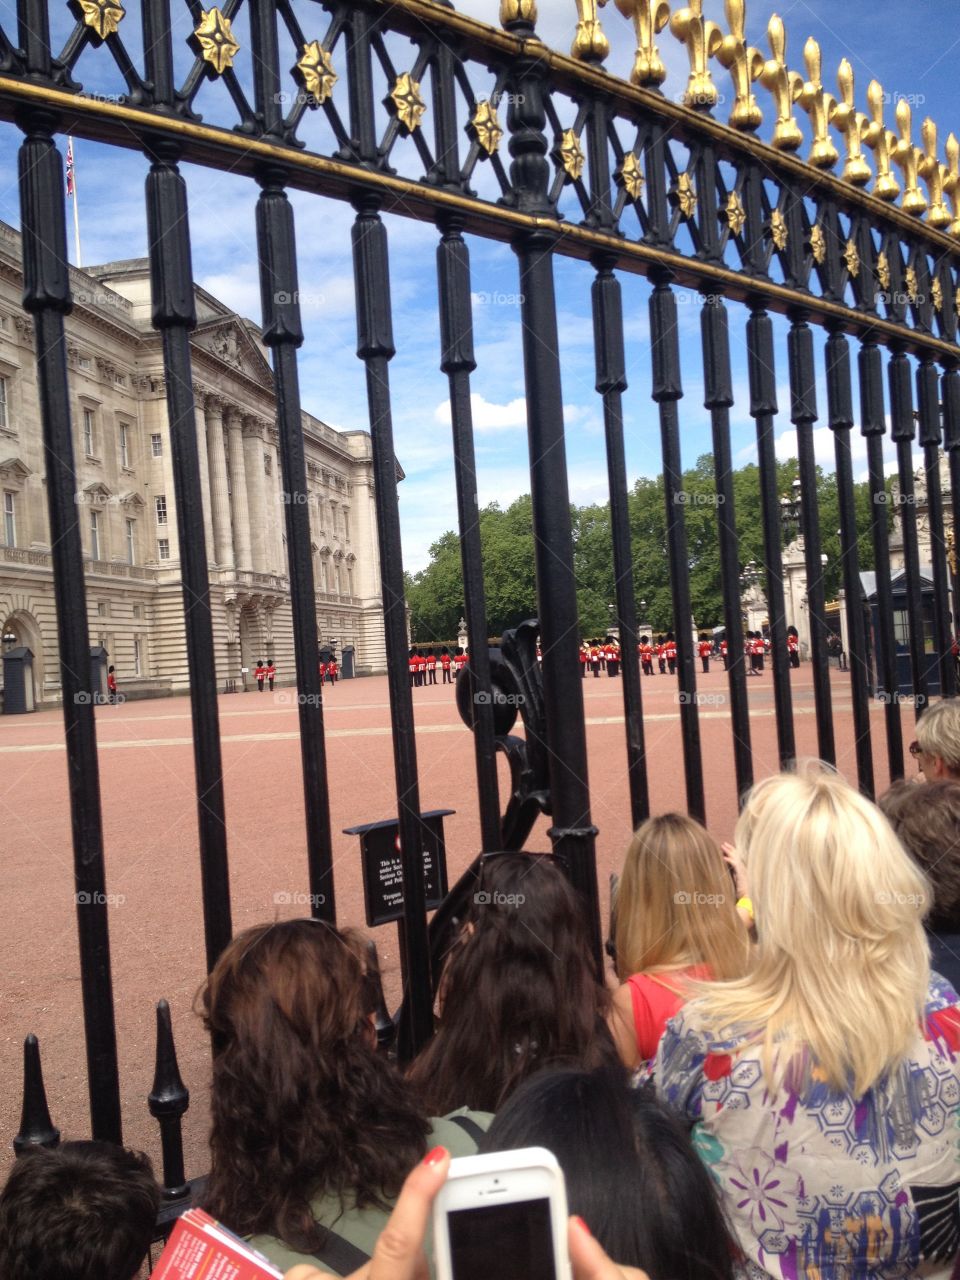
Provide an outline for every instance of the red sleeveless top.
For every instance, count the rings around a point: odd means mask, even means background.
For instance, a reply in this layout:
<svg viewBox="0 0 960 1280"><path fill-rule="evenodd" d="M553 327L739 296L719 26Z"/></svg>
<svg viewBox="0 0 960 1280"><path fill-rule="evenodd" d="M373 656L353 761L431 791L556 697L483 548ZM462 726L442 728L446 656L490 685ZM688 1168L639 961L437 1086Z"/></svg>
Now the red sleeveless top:
<svg viewBox="0 0 960 1280"><path fill-rule="evenodd" d="M628 979L632 1002L635 1033L638 1051L641 1061L651 1061L656 1055L659 1043L668 1022L683 1007L687 999L686 987L689 981L709 981L712 977L709 966L703 964L656 974L637 974Z"/></svg>

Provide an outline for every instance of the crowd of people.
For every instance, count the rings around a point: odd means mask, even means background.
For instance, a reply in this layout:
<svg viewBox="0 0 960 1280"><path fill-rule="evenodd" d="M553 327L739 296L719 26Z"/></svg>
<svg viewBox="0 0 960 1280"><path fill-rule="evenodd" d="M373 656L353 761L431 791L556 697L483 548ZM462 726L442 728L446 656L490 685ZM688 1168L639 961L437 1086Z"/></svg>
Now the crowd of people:
<svg viewBox="0 0 960 1280"><path fill-rule="evenodd" d="M598 975L579 897L553 854L485 853L475 891L439 976L435 1036L405 1071L378 1050L374 1022L378 981L361 934L310 919L271 922L243 931L227 946L197 999L212 1045L210 1165L202 1206L296 1280L335 1274L386 1280L422 1277L427 1211L455 1155L542 1146L553 1152L564 1171L571 1214L570 1249L576 1280L765 1280L956 1277L960 1264L960 700L944 700L925 711L910 750L926 783L899 782L875 806L828 766L812 760L758 782L745 800L731 843L721 846L700 823L675 813L651 817L634 832L613 903L612 973ZM0 1275L11 1280L132 1280L148 1246L158 1193L144 1157L98 1144L69 1143L21 1156L0 1199Z"/></svg>

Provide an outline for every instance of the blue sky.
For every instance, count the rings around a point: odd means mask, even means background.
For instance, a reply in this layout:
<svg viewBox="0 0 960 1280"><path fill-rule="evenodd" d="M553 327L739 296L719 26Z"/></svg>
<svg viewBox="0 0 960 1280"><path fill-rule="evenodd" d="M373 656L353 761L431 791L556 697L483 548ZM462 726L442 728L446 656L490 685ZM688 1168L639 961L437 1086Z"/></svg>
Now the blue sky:
<svg viewBox="0 0 960 1280"><path fill-rule="evenodd" d="M775 4L771 0L748 0L747 38L769 56L765 27L775 7L787 25L787 64L802 71L804 41L812 34L823 48L823 84L833 92L840 58L850 58L856 79L858 109L866 111L865 86L875 76L892 99L909 95L914 109L914 140L927 113L939 124L941 153L949 129L960 131L957 83L960 31L945 0L850 0L845 4L814 0ZM400 490L405 566L413 572L427 564L430 543L456 523L446 378L440 373L433 227L390 215L388 224L397 355L391 366L396 451L407 476ZM350 234L353 210L335 201L294 193L306 342L300 354L303 406L335 427L367 429L364 368L357 358ZM507 246L471 239L478 368L473 380L480 501L506 504L529 489L516 258ZM244 315L260 320L254 222L256 185L250 180L184 166L189 190L195 277L200 284ZM589 265L557 257L556 266L570 497L579 503L608 498L600 401L595 389ZM84 262L90 264L146 254L143 185L147 162L137 154L78 140L75 149ZM656 408L649 398L648 284L639 277L623 276L629 389L624 399L628 477L659 473L660 441ZM702 405L698 298L678 290L685 397L680 407L684 464L710 449L709 417ZM732 412L733 452L738 464L756 458L754 426L746 411L745 308L730 307L736 407ZM0 219L19 226L16 168L17 129L0 126ZM568 51L576 21L575 0L540 0L539 36L553 48ZM627 76L632 63L634 31L611 3L600 13L612 47L607 69ZM786 387L785 325L777 317L778 453L794 453ZM118 92L122 87L106 67L103 54L87 50L75 74L87 91ZM680 95L687 77L686 52L667 29L657 40L669 73L664 92ZM225 121L223 87L213 84L202 88L197 107L211 124ZM498 0L456 0L456 8L497 24ZM323 34L318 6L294 0L308 39ZM138 59L139 6L132 0L121 31ZM174 0L183 67L188 66L186 5ZM817 429L818 460L832 470L832 440L826 426ZM772 98L759 86L755 88L766 118L760 135L769 136ZM704 0L704 14L726 28L721 0ZM1 0L0 23L13 36L13 0ZM71 26L65 6L51 4L61 38ZM317 116L310 120L311 146L329 146ZM712 74L721 92L729 94L729 76L714 60ZM399 44L393 46L398 71L411 61ZM855 437L855 464L862 475L865 453ZM824 416L827 398L821 382L818 407ZM797 108L797 119L807 135L807 117ZM412 161L397 162L402 172L413 173ZM815 331L821 367L823 334ZM892 100L885 123L894 128ZM241 21L236 34L247 44Z"/></svg>

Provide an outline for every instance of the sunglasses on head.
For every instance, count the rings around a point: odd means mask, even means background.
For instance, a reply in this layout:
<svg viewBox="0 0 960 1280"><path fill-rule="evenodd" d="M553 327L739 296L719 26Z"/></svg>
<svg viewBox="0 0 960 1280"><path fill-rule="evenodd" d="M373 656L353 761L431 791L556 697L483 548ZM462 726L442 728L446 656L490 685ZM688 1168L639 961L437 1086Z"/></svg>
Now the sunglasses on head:
<svg viewBox="0 0 960 1280"><path fill-rule="evenodd" d="M915 758L919 757L923 753L917 740L915 740L908 746L909 754Z"/></svg>
<svg viewBox="0 0 960 1280"><path fill-rule="evenodd" d="M478 889L484 889L484 870L498 859L506 857L522 857L530 860L530 864L545 862L556 865L560 870L565 872L567 868L566 860L557 854L550 852L527 852L511 850L499 850L481 854L478 867Z"/></svg>

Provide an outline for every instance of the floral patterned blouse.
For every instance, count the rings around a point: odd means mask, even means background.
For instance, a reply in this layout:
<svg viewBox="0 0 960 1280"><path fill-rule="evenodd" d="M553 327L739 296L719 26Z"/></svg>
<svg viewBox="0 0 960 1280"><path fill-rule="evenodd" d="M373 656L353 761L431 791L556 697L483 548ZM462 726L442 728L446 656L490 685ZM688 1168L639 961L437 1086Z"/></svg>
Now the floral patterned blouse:
<svg viewBox="0 0 960 1280"><path fill-rule="evenodd" d="M932 975L923 1028L908 1059L859 1099L829 1088L809 1056L801 1055L787 1070L779 1094L773 1099L765 1089L758 1047L742 1045L733 1028L728 1039L712 1040L691 1026L689 1007L670 1021L660 1045L655 1070L659 1095L693 1122L693 1142L722 1189L726 1209L744 1255L741 1274L753 1280L860 1280L867 1277L900 1280L915 1277L949 1278L960 1243L960 1011L957 994L942 977Z"/></svg>

